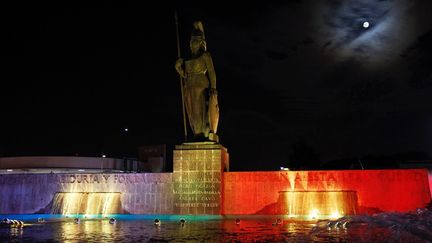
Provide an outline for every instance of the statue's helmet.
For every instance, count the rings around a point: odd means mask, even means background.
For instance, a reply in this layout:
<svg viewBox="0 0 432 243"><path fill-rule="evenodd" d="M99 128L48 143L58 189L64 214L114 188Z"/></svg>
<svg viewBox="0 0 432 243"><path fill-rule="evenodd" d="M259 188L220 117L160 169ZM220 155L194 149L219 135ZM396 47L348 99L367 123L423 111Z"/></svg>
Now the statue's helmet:
<svg viewBox="0 0 432 243"><path fill-rule="evenodd" d="M193 28L190 41L200 41L202 47L206 52L206 44L204 30L203 25L201 21L195 21L193 24Z"/></svg>

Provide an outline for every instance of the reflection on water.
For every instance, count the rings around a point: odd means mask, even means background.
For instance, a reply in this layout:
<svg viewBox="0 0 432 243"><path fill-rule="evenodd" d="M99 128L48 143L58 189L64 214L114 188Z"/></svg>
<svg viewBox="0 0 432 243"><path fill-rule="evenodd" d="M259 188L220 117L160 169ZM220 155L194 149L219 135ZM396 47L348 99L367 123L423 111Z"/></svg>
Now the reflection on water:
<svg viewBox="0 0 432 243"><path fill-rule="evenodd" d="M162 220L161 226L155 226L153 220L134 220L118 219L115 224L110 224L108 219L83 219L80 224L74 223L73 219L52 219L43 223L27 222L25 228L12 228L0 225L0 242L33 242L37 241L80 242L110 242L114 241L123 242L144 242L153 241L176 242L312 242L398 242L402 239L410 240L415 239L406 234L395 235L391 228L362 223L353 223L348 227L328 227L316 230L321 221L294 221L285 219L277 223L276 218L250 218L241 220L239 224L235 224L235 219L213 220L187 220L185 225L181 226L178 220Z"/></svg>
<svg viewBox="0 0 432 243"><path fill-rule="evenodd" d="M23 228L21 227L10 227L10 235L14 238L21 238L23 235Z"/></svg>

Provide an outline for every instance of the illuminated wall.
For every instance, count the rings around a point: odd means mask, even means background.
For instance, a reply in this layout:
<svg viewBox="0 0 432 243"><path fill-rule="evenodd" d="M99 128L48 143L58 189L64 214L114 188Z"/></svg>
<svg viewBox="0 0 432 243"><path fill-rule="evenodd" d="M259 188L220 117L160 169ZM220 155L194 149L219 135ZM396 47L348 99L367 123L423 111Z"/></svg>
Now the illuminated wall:
<svg viewBox="0 0 432 243"><path fill-rule="evenodd" d="M277 214L277 210L280 191L353 191L357 192L358 213L371 213L381 211L395 211L404 212L425 206L431 199L428 180L427 170L414 169L412 170L373 170L317 171L289 171L267 172L230 172L224 173L225 188L224 186L225 207L222 214Z"/></svg>
<svg viewBox="0 0 432 243"><path fill-rule="evenodd" d="M432 171L430 171L428 172L429 182L429 186L431 193L431 198L432 196Z"/></svg>
<svg viewBox="0 0 432 243"><path fill-rule="evenodd" d="M117 213L146 214L172 214L173 210L172 177L172 173L151 173L129 174L124 173L120 174L22 174L0 175L0 213L5 214L57 213L55 212L69 213L82 212L91 214L102 212L100 206L103 208L105 203L114 204L120 203L120 207L112 207L104 211L111 213L110 209L116 208ZM61 205L56 205L57 200ZM89 205L93 207L84 206Z"/></svg>
<svg viewBox="0 0 432 243"><path fill-rule="evenodd" d="M227 164L227 155L223 149L212 151L202 151L198 153L187 151L178 152L177 162L174 166L174 173L156 173L88 174L18 174L0 175L0 214L31 213L80 212L91 213L91 211L106 212L121 211L118 213L145 214L224 214L228 215L247 214L304 214L315 210L324 214L351 213L373 213L381 211L396 211L403 212L423 207L430 202L431 196L427 170L420 169L402 170L305 171L247 172L222 172ZM201 157L208 158L202 163ZM105 208L109 204L114 206Z"/></svg>

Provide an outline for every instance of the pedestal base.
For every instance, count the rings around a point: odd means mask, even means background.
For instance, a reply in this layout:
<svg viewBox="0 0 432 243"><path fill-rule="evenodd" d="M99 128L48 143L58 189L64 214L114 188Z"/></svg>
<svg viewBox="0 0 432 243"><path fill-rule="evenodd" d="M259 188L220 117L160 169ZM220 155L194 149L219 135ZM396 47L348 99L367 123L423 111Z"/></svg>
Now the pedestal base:
<svg viewBox="0 0 432 243"><path fill-rule="evenodd" d="M213 142L198 142L194 143L184 143L181 145L177 145L174 151L173 169L174 211L175 214L190 214L194 215L205 214L217 215L221 214L223 197L222 193L223 189L223 171L228 170L228 156L227 149L221 145Z"/></svg>

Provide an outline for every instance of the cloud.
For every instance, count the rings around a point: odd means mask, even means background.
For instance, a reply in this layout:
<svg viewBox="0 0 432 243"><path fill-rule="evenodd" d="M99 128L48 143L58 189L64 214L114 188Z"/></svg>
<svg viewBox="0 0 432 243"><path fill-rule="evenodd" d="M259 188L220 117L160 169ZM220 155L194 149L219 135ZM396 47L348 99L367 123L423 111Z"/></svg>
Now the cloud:
<svg viewBox="0 0 432 243"><path fill-rule="evenodd" d="M317 17L314 21L318 25L320 30L317 35L326 51L333 54L339 60L345 60L350 58L354 58L366 66L370 67L388 65L397 59L404 48L412 41L413 31L413 22L410 20L415 17L408 10L412 8L414 3L410 1L398 0L391 1L353 0L346 1L333 1L332 4L322 3L317 8ZM364 28L362 24L366 21L370 23L370 28Z"/></svg>

